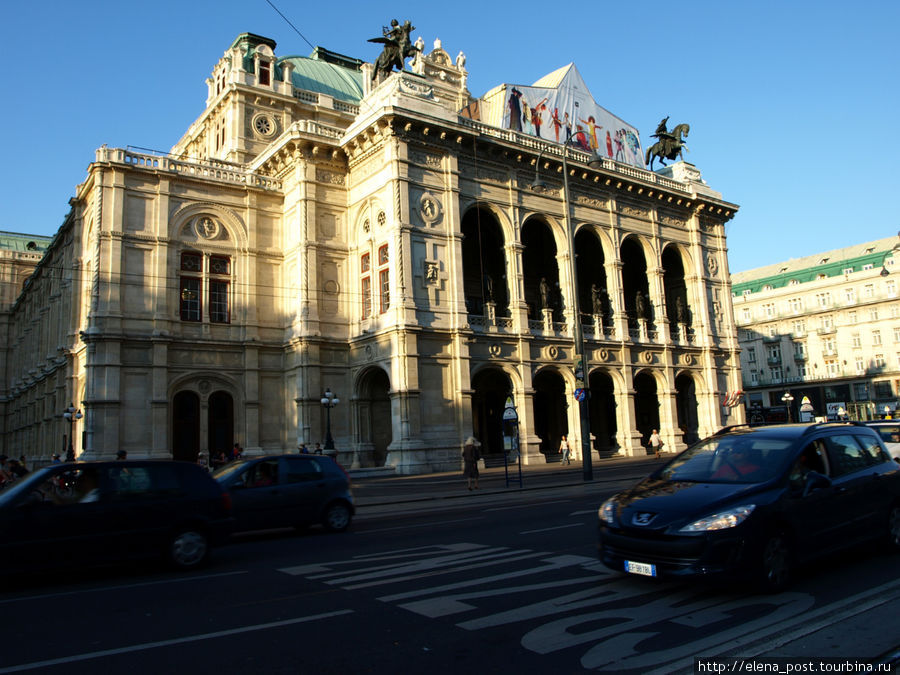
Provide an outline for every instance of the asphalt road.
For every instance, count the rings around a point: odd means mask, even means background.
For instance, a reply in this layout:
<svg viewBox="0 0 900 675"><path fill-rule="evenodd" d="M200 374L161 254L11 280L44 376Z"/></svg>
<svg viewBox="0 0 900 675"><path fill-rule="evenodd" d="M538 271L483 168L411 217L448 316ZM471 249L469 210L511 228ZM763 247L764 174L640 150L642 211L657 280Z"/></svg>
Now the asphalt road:
<svg viewBox="0 0 900 675"><path fill-rule="evenodd" d="M660 583L610 572L595 561L596 505L616 487L612 481L451 495L433 487L432 499L374 504L381 486L356 484L360 494L370 491L349 533L331 536L316 528L302 534L282 531L245 535L215 553L212 567L192 575L172 574L155 568L69 571L18 580L0 594L0 672L95 673L411 673L575 673L589 671L625 673L693 672L693 657L744 657L779 656L890 660L900 644L895 617L900 588L896 575L898 557L862 549L802 571L794 587L786 593L762 597L741 589ZM459 492L459 477L448 477L447 491Z"/></svg>

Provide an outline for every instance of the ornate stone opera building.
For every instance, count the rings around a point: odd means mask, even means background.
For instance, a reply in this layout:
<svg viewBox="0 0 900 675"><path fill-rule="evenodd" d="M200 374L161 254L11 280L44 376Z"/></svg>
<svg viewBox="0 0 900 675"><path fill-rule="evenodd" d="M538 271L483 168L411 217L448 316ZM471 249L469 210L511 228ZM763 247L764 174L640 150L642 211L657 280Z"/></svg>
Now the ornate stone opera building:
<svg viewBox="0 0 900 675"><path fill-rule="evenodd" d="M681 162L655 173L488 122L468 92L464 57L453 58L437 43L406 70L372 84L372 66L319 48L309 57L276 57L273 40L242 33L220 59L209 78L206 109L164 157L101 146L71 202L71 211L21 294L3 309L8 339L2 355L2 452L46 459L65 448L71 429L76 455L99 459L124 448L133 457L192 459L240 443L248 453L281 452L325 440L327 414L320 401L327 387L341 400L329 413L339 460L347 466L393 465L400 474L459 468L462 438L474 433L488 454L502 453L501 416L507 396L517 405L524 462L545 462L567 433L577 456L581 447L575 373L575 321L581 323L594 457L641 454L650 429L659 428L669 449L743 419L742 408L722 408L724 394L740 388L738 347L732 313L724 225L738 209L706 185L695 168ZM85 415L71 423L60 415L70 402Z"/></svg>

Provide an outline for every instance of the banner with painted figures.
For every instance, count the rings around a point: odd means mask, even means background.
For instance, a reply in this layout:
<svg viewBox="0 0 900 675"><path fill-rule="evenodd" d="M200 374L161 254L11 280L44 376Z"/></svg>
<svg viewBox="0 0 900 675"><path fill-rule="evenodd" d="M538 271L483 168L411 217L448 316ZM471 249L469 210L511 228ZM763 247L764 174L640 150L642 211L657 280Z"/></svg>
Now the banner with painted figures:
<svg viewBox="0 0 900 675"><path fill-rule="evenodd" d="M636 129L597 104L594 100L574 66L570 65L559 75L560 70L531 86L505 85L506 98L502 127L561 144L571 137L570 145L586 151L598 151L600 156L641 168L645 166L639 135ZM555 74L558 80L557 86L539 86Z"/></svg>

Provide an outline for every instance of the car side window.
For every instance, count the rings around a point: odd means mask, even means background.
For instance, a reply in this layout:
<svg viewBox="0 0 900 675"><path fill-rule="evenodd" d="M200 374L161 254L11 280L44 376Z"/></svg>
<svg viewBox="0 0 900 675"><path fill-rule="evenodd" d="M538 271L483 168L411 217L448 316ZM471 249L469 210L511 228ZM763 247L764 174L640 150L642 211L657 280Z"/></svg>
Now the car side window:
<svg viewBox="0 0 900 675"><path fill-rule="evenodd" d="M278 459L267 459L259 462L250 467L245 476L245 484L249 487L265 487L278 484Z"/></svg>
<svg viewBox="0 0 900 675"><path fill-rule="evenodd" d="M876 439L869 436L854 436L863 448L864 455L868 460L870 465L874 465L890 461L890 459L884 451Z"/></svg>
<svg viewBox="0 0 900 675"><path fill-rule="evenodd" d="M792 466L789 475L791 487L799 489L803 487L810 472L816 472L826 476L828 475L828 471L824 447L821 441L814 441L805 447L797 459Z"/></svg>
<svg viewBox="0 0 900 675"><path fill-rule="evenodd" d="M181 487L177 475L172 467L162 465L153 467L141 466L116 465L107 468L107 483L110 488L111 498L118 501L126 501L161 498L173 496L181 493Z"/></svg>
<svg viewBox="0 0 900 675"><path fill-rule="evenodd" d="M293 483L314 481L323 477L323 470L319 462L312 458L307 459L293 458L286 458L287 464L287 483Z"/></svg>
<svg viewBox="0 0 900 675"><path fill-rule="evenodd" d="M874 463L851 434L830 435L824 439L828 448L831 461L833 476L838 477L862 470Z"/></svg>

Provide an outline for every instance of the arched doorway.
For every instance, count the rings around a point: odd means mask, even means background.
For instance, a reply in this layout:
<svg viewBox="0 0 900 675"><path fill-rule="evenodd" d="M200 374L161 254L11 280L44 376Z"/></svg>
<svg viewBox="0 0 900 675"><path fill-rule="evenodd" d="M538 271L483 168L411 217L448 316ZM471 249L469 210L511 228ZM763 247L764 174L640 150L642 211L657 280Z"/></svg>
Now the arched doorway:
<svg viewBox="0 0 900 675"><path fill-rule="evenodd" d="M672 335L678 335L678 323L690 326L691 320L689 300L686 287L684 266L681 254L674 246L668 246L662 254L662 263L664 270L664 284L666 311Z"/></svg>
<svg viewBox="0 0 900 675"><path fill-rule="evenodd" d="M512 386L509 378L502 370L495 368L488 368L477 373L472 380L473 391L472 404L473 434L482 442L482 454L498 454L503 452L502 425L502 416L505 404L506 398L512 395Z"/></svg>
<svg viewBox="0 0 900 675"><path fill-rule="evenodd" d="M614 382L608 373L601 371L595 371L590 374L589 380L590 390L590 422L591 432L594 437L592 447L600 453L615 453L619 449L616 437L617 431L616 407Z"/></svg>
<svg viewBox="0 0 900 675"><path fill-rule="evenodd" d="M567 404L565 392L565 383L561 375L553 369L544 369L534 377L533 384L535 391L533 401L534 411L534 431L541 439L540 450L549 460L558 454L562 434L569 434L567 415Z"/></svg>
<svg viewBox="0 0 900 675"><path fill-rule="evenodd" d="M209 397L208 406L208 447L212 456L216 456L221 452L228 453L236 442L234 438L233 400L230 394L224 391L216 391Z"/></svg>
<svg viewBox="0 0 900 675"><path fill-rule="evenodd" d="M523 246L522 257L524 284L524 297L527 307L529 320L541 320L543 309L553 309L553 321L562 321L562 309L565 300L560 290L556 243L549 226L543 221L537 218L529 218L522 227L521 238ZM542 279L545 283L545 290L542 291Z"/></svg>
<svg viewBox="0 0 900 675"><path fill-rule="evenodd" d="M653 429L659 429L660 422L659 413L659 404L656 379L650 373L642 372L634 376L635 402L636 428L641 434L641 445L646 446Z"/></svg>
<svg viewBox="0 0 900 675"><path fill-rule="evenodd" d="M509 297L504 235L496 218L487 208L477 207L468 211L462 221L461 230L464 237L462 244L464 291L467 310L469 314L485 314L485 302L494 301L497 316L509 316Z"/></svg>
<svg viewBox="0 0 900 675"><path fill-rule="evenodd" d="M589 229L584 228L578 231L575 237L576 263L576 273L578 282L579 304L583 322L591 325L593 314L600 314L603 325L611 325L611 307L607 287L604 253L597 235Z"/></svg>
<svg viewBox="0 0 900 675"><path fill-rule="evenodd" d="M627 316L629 328L633 330L638 328L639 311L637 299L639 292L643 299L644 310L645 314L643 318L652 323L654 316L649 291L649 282L647 274L647 262L640 244L634 238L629 237L622 243L620 253L623 265L622 270L622 279L625 309Z"/></svg>
<svg viewBox="0 0 900 675"><path fill-rule="evenodd" d="M699 431L698 403L696 393L696 384L694 378L685 372L676 377L675 381L676 395L676 405L679 428L682 432L684 442L690 445L700 440Z"/></svg>
<svg viewBox="0 0 900 675"><path fill-rule="evenodd" d="M196 393L189 391L182 391L175 395L173 401L173 460L196 462L199 451L200 435L200 402L199 397Z"/></svg>
<svg viewBox="0 0 900 675"><path fill-rule="evenodd" d="M379 368L370 368L360 379L357 406L357 415L359 434L358 460L362 466L384 466L388 449L393 437L393 420L390 395L390 382L387 374Z"/></svg>

